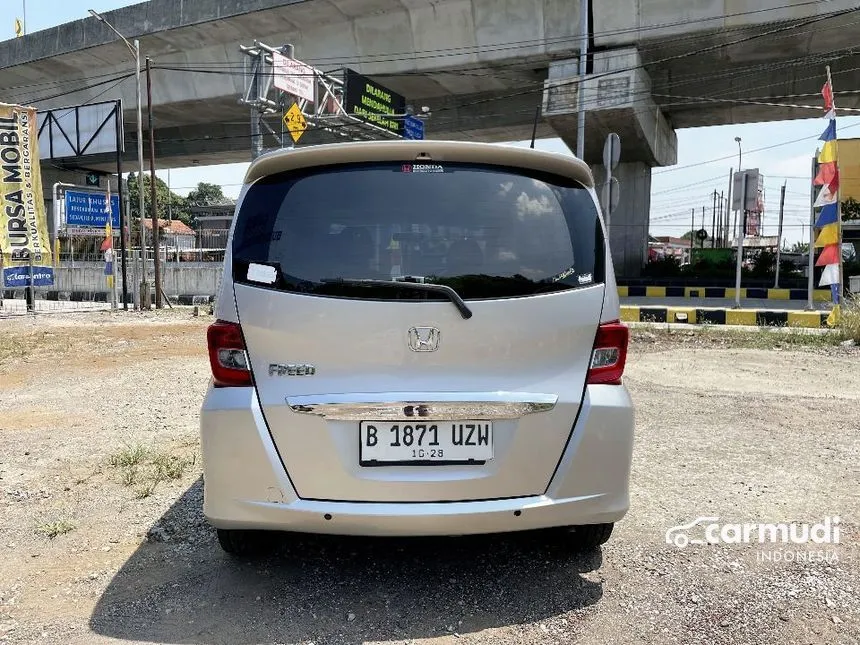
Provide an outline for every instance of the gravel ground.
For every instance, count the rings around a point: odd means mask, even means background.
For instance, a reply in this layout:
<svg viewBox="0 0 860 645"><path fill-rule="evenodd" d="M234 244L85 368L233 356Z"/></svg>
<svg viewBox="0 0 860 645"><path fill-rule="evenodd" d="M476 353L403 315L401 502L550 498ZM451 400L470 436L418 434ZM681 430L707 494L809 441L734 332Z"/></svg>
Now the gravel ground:
<svg viewBox="0 0 860 645"><path fill-rule="evenodd" d="M235 561L221 553L203 515L196 417L209 374L204 348L206 318L183 308L154 314L80 313L0 320L0 641L15 643L512 643L860 643L860 444L856 401L860 398L860 352L855 348L770 349L740 348L734 339L636 330L626 379L637 407L637 433L632 480L632 508L605 547L576 557L545 535L431 540L299 539L263 562ZM719 516L721 522L819 522L826 516L840 516L839 545L692 545L682 550L664 542L667 529L705 515ZM796 551L811 552L813 561L786 561ZM137 443L150 449L146 455L132 453Z"/></svg>

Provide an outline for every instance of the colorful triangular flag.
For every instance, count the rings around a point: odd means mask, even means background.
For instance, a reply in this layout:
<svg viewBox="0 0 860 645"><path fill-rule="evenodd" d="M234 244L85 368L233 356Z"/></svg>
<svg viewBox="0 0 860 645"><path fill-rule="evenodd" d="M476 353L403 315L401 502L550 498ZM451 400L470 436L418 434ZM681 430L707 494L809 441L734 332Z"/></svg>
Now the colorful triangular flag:
<svg viewBox="0 0 860 645"><path fill-rule="evenodd" d="M818 259L815 264L815 266L823 267L832 264L838 264L840 260L839 253L839 244L831 244L833 245L826 246L820 254Z"/></svg>
<svg viewBox="0 0 860 645"><path fill-rule="evenodd" d="M811 204L816 208L820 208L829 204L836 204L836 193L832 192L828 186L822 186L818 193L818 195L815 199L815 203Z"/></svg>
<svg viewBox="0 0 860 645"><path fill-rule="evenodd" d="M823 186L819 192L813 205L813 206L817 208L836 203L837 199L835 192L830 191L829 186Z"/></svg>
<svg viewBox="0 0 860 645"><path fill-rule="evenodd" d="M827 323L829 327L834 327L839 324L840 318L840 308L839 304L836 304L831 311L827 319ZM838 300L838 289L837 291L834 300ZM831 285L831 292L833 295L833 289Z"/></svg>
<svg viewBox="0 0 860 645"><path fill-rule="evenodd" d="M105 238L101 246L100 250L105 251L112 248L113 241L112 226L112 220L110 188L108 187L105 204L106 221L105 226Z"/></svg>
<svg viewBox="0 0 860 645"><path fill-rule="evenodd" d="M839 264L831 264L824 267L819 283L819 286L826 286L839 283Z"/></svg>
<svg viewBox="0 0 860 645"><path fill-rule="evenodd" d="M836 224L838 220L837 203L832 203L824 206L820 212L817 220L815 223L815 227L820 228L827 227L825 226Z"/></svg>
<svg viewBox="0 0 860 645"><path fill-rule="evenodd" d="M819 167L818 173L812 182L816 185L825 185L831 187L832 192L836 192L833 188L833 183L837 178L838 173L836 165L834 162L829 162L825 163L822 163Z"/></svg>
<svg viewBox="0 0 860 645"><path fill-rule="evenodd" d="M818 162L821 164L837 162L837 140L830 140L824 144L818 156Z"/></svg>
<svg viewBox="0 0 860 645"><path fill-rule="evenodd" d="M829 120L829 123L827 127L819 138L819 140L826 141L832 141L836 139L836 122L835 118Z"/></svg>
<svg viewBox="0 0 860 645"><path fill-rule="evenodd" d="M824 105L826 112L834 108L833 95L832 89L829 79L823 86L821 92L824 99Z"/></svg>
<svg viewBox="0 0 860 645"><path fill-rule="evenodd" d="M815 242L814 246L817 248L821 248L838 244L839 240L839 227L837 223L833 223L823 227L820 232Z"/></svg>

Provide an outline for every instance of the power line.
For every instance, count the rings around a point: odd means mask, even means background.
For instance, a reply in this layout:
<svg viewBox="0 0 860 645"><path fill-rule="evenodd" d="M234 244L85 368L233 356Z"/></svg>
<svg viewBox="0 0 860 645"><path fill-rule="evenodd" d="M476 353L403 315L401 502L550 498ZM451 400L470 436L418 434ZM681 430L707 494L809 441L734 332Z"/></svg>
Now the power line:
<svg viewBox="0 0 860 645"><path fill-rule="evenodd" d="M720 15L711 17L677 21L653 25L592 32L589 36L594 39L635 33L640 33L676 27L717 21L732 18L759 14L789 8L793 9L799 7L826 3L830 0L809 0L806 2L790 3L768 8ZM340 63L389 62L393 60L410 60L423 57L437 57L441 54L452 56L463 56L469 52L484 53L491 50L487 46L475 45L458 48L448 48L391 53L358 57L323 57L314 59L314 62L330 61ZM501 46L520 49L529 45L542 46L548 43L574 41L581 40L580 35L566 36L549 39L543 38L509 42ZM723 28L723 32L750 29L749 24L732 28ZM678 42L685 37L671 36L664 42ZM692 39L701 39L701 34L688 37ZM834 12L834 15L839 15L844 12ZM790 20L783 20L784 23L794 22Z"/></svg>
<svg viewBox="0 0 860 645"><path fill-rule="evenodd" d="M589 81L615 75L622 72L636 71L650 65L657 65L663 63L709 52L780 33L801 26L806 26L837 17L860 11L860 6L827 15L814 18L798 25L784 26L738 39L729 43L712 45L688 52L666 57L652 62L635 65L622 70L615 70L598 74L588 76ZM505 100L526 94L532 94L536 90L523 90L511 94L478 100L461 105L458 109L494 101ZM551 85L555 88L580 84L582 79L576 78ZM442 107L439 111L454 109ZM544 90L542 83L539 92Z"/></svg>
<svg viewBox="0 0 860 645"><path fill-rule="evenodd" d="M570 42L577 42L581 40L579 34L555 37L530 39L487 45L478 44L459 47L391 52L361 56L346 56L320 57L312 59L313 64L321 64L327 61L341 65L352 64L392 62L447 56L463 56L473 54L480 54L507 49L520 49L532 46L545 46ZM638 25L634 27L591 32L590 37L594 39L633 33L640 34L675 27L700 24L788 9L796 9L806 6L825 4L832 0L808 0L804 2L794 2L761 9L723 14L709 17L675 21L644 26ZM638 43L637 48L641 50L651 49L682 42L701 39L701 34L691 34L686 36L672 35L660 40ZM725 34L746 31L759 25L739 25L732 27L723 27L718 31ZM211 63L193 63L194 65L227 66L242 67L242 62L213 62ZM774 23L787 24L795 22L799 19L783 19Z"/></svg>
<svg viewBox="0 0 860 645"><path fill-rule="evenodd" d="M35 104L41 102L53 100L83 91L89 90L118 81L108 89L108 91L113 88L116 84L133 76L134 72L123 74L89 85L78 87L74 89L56 94L20 101L23 103ZM102 96L105 92L98 95Z"/></svg>
<svg viewBox="0 0 860 645"><path fill-rule="evenodd" d="M729 155L700 162L689 164L685 166L677 166L658 171L654 171L652 175L660 175L679 170L682 170L736 158L736 154ZM812 135L750 150L744 151L744 154L752 154L784 146L807 141L811 139L817 139L817 135ZM840 127L840 131L842 131L860 126L860 123Z"/></svg>
<svg viewBox="0 0 860 645"><path fill-rule="evenodd" d="M443 112L489 101L502 100L516 95L529 94L536 90L528 90L524 92L518 92L514 95L494 97L486 99L482 99L458 106L450 106L438 108L437 112ZM718 45L680 54L649 63L644 63L629 69L635 69L679 58L698 54L725 45ZM760 34L753 35L728 44L728 46L756 38L759 38L777 33L786 29L793 29L800 25L796 25L789 27L783 27ZM75 90L37 99L38 101L53 99L85 89L96 87L104 83L110 81L100 82L84 88L76 88ZM811 24L818 21L849 13L858 9L851 9L839 13L817 18L806 22L805 24ZM192 71L191 68L181 69L177 67L157 66L157 68L170 69L177 71ZM762 68L783 66L785 64L763 65ZM555 88L569 83L566 81L562 83L556 83ZM577 83L581 80L577 78L571 79L570 83ZM624 70L615 70L610 74L615 74ZM205 73L206 70L192 70L201 73ZM539 91L543 91L543 82L540 82L541 87ZM608 75L611 73L606 73L597 77ZM807 58L817 58L815 57L804 57ZM735 77L738 72L734 72ZM30 102L34 102L31 98Z"/></svg>

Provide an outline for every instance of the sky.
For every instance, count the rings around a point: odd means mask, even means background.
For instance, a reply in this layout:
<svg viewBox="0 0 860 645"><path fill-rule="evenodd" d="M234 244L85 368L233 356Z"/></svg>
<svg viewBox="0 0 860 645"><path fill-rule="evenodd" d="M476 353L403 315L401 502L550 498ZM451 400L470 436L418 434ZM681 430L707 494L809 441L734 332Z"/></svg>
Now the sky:
<svg viewBox="0 0 860 645"><path fill-rule="evenodd" d="M706 227L709 231L714 190L728 193L729 172L738 167L738 146L734 137L741 137L743 167L758 168L765 178L765 212L762 223L764 235L775 235L777 231L780 187L786 183L784 238L789 243L809 239L810 163L819 143L817 139L827 124L823 119L813 114L810 119L742 125L729 125L677 130L678 152L676 166L652 169L651 235L680 235L690 229L691 209L696 209L696 227L701 226L701 207L706 206ZM25 30L29 33L88 16L87 10L106 11L137 3L129 0L7 0L4 15L8 24L0 25L0 40L14 37L14 18L26 15ZM169 182L173 191L185 196L200 180L221 185L226 195L236 198L247 163L157 171L158 176ZM839 115L838 130L840 138L860 137L860 118ZM558 152L570 152L559 139L547 139L536 142L536 148ZM511 142L522 146L527 142Z"/></svg>

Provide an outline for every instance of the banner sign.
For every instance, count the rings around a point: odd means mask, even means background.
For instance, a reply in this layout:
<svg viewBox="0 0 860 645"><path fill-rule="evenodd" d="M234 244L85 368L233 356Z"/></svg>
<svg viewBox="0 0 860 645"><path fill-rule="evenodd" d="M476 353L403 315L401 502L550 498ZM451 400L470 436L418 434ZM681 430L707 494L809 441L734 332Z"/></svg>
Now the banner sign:
<svg viewBox="0 0 860 645"><path fill-rule="evenodd" d="M35 109L0 103L0 211L0 252L2 256L3 280L6 287L28 286L21 283L22 273L28 281L32 264L34 283L41 285L53 285L53 263L48 232L40 171Z"/></svg>
<svg viewBox="0 0 860 645"><path fill-rule="evenodd" d="M70 227L95 227L104 228L107 222L106 199L105 193L87 192L82 191L66 190L64 202L65 206L65 226ZM119 196L114 193L111 197L111 217L112 227L120 229L120 209Z"/></svg>
<svg viewBox="0 0 860 645"><path fill-rule="evenodd" d="M313 68L300 61L296 60L275 52L273 56L273 84L279 89L298 98L303 98L312 103L315 101L315 73Z"/></svg>
<svg viewBox="0 0 860 645"><path fill-rule="evenodd" d="M3 267L3 283L6 288L25 288L31 286L30 273L30 266L22 267ZM54 283L53 267L39 266L33 266L32 286L52 286Z"/></svg>
<svg viewBox="0 0 860 645"><path fill-rule="evenodd" d="M402 136L403 132L403 119L406 109L406 101L404 97L356 72L348 68L344 72L345 87L344 98L344 109L348 114L361 117L373 124ZM400 118L392 118L388 115L400 115Z"/></svg>

